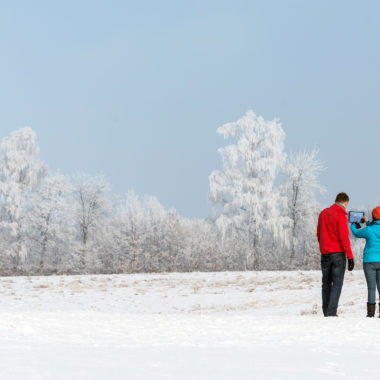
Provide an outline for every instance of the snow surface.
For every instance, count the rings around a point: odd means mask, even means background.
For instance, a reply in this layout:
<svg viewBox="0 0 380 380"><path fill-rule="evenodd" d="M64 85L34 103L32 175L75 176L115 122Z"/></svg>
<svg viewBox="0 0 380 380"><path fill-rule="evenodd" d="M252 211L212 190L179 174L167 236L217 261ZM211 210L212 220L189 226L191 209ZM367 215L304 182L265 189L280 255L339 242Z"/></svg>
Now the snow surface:
<svg viewBox="0 0 380 380"><path fill-rule="evenodd" d="M60 277L9 277L0 279L0 379L75 379L174 379L219 379L358 379L380 374L380 355L380 318L366 319L366 287L363 272L359 270L347 273L341 299L338 318L323 318L320 308L321 272L232 272L210 273L64 276Z"/></svg>

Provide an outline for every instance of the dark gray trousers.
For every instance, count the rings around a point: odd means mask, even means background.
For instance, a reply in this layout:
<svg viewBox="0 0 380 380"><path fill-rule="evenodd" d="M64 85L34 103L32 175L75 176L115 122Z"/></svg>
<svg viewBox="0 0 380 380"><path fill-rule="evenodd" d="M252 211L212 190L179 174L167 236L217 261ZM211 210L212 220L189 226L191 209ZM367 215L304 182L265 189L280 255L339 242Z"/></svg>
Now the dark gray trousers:
<svg viewBox="0 0 380 380"><path fill-rule="evenodd" d="M343 284L346 265L346 255L343 253L333 253L331 254L322 254L321 257L322 279L322 303L323 313L325 317L337 315L338 304Z"/></svg>

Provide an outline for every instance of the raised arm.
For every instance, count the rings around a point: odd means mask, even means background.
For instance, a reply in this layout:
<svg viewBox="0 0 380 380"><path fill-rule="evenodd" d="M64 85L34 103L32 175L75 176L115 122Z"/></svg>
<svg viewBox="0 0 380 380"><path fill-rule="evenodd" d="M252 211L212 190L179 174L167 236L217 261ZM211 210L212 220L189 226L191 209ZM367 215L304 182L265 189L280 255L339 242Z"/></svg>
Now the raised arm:
<svg viewBox="0 0 380 380"><path fill-rule="evenodd" d="M358 229L355 224L356 223L352 223L351 226L351 230L354 236L358 238L367 238L369 237L368 233L368 229L366 227L362 229Z"/></svg>

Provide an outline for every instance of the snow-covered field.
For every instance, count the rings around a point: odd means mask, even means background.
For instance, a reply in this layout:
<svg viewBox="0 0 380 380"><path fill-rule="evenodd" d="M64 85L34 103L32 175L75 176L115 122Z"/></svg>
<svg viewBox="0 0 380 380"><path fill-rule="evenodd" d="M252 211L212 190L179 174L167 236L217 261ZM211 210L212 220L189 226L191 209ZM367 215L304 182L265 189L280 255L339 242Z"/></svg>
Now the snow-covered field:
<svg viewBox="0 0 380 380"><path fill-rule="evenodd" d="M366 287L363 272L359 270L352 273L347 272L339 309L339 318L324 318L321 314L320 286L321 276L319 272L250 272L84 276L0 278L0 379L47 379L107 379L174 379L218 379L358 379L380 374L380 318L366 319Z"/></svg>

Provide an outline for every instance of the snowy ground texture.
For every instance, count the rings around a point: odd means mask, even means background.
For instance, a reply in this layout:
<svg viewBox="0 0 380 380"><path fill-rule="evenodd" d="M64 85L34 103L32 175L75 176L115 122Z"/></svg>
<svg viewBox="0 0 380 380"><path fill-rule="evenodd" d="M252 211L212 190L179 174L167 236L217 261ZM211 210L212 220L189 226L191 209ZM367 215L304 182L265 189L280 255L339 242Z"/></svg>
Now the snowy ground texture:
<svg viewBox="0 0 380 380"><path fill-rule="evenodd" d="M380 373L380 318L366 319L366 287L363 272L359 270L346 274L338 318L323 318L320 308L320 290L321 274L317 272L247 272L125 275L0 278L0 380L65 379L128 379L174 379L218 379L350 379L373 378Z"/></svg>

